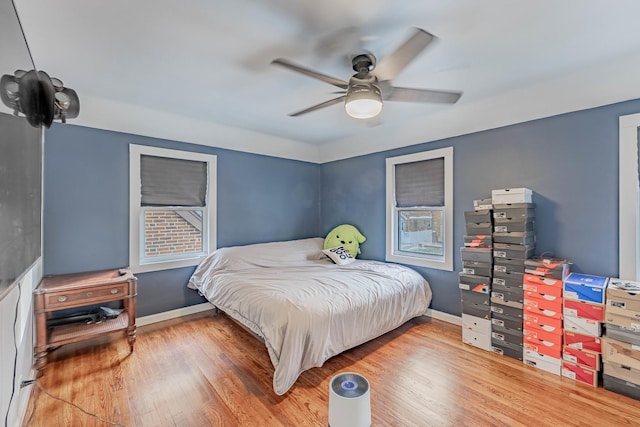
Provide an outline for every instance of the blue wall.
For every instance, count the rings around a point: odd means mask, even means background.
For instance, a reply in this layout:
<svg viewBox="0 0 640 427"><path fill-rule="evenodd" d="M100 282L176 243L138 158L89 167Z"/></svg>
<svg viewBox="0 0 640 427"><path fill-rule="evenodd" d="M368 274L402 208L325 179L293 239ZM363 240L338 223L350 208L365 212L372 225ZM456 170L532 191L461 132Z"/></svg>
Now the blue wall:
<svg viewBox="0 0 640 427"><path fill-rule="evenodd" d="M618 117L640 112L640 100L636 100L514 125L506 127L330 163L322 165L321 231L326 232L339 223L355 224L368 239L361 247L363 258L385 260L385 158L450 146L454 146L454 241L455 251L454 272L415 267L429 281L433 290L432 309L460 315L460 308L457 275L462 266L457 248L463 246L464 226L464 210L473 210L473 200L490 197L492 189L527 187L535 192L537 237L536 254L549 253L570 259L573 263L572 271L605 276L618 276Z"/></svg>
<svg viewBox="0 0 640 427"><path fill-rule="evenodd" d="M129 241L129 144L150 145L158 147L217 154L217 196L218 202L217 241L218 247L319 236L320 166L315 164L176 142L70 125L55 124L45 133L43 246L44 274L59 274L121 267L128 265ZM194 267L138 274L138 315L142 316L196 304L204 301L197 293L185 287Z"/></svg>
<svg viewBox="0 0 640 427"><path fill-rule="evenodd" d="M573 260L573 271L616 277L618 270L618 116L640 112L640 99L457 137L319 165L69 125L55 125L46 133L44 183L44 274L58 274L124 266L128 264L128 143L218 154L218 247L325 235L333 227L342 223L354 223L368 238L362 246L362 258L383 260L385 253L385 158L450 146L454 146L454 273L416 267L430 282L433 290L432 309L458 315L460 311L457 271L462 269L457 247L463 246L464 210L471 210L474 199L489 197L493 188L528 187L534 191L537 221L537 253L550 253ZM139 274L139 315L148 315L205 301L184 286L194 268Z"/></svg>

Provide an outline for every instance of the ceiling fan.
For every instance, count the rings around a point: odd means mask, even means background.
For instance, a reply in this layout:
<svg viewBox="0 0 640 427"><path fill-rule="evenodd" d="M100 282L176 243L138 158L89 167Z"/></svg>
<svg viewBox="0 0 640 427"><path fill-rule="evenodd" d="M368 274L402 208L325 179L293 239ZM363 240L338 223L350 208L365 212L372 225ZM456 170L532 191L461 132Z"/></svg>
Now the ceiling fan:
<svg viewBox="0 0 640 427"><path fill-rule="evenodd" d="M381 112L383 101L416 102L423 103L456 103L461 96L463 92L443 91L392 86L392 80L434 40L435 36L417 27L411 36L400 46L376 64L376 57L370 53L358 54L352 58L352 69L357 72L347 81L323 74L293 63L283 58L276 58L272 63L317 79L335 86L344 91L338 92L340 96L289 115L295 117L343 102L347 113L354 118L365 119L374 117Z"/></svg>

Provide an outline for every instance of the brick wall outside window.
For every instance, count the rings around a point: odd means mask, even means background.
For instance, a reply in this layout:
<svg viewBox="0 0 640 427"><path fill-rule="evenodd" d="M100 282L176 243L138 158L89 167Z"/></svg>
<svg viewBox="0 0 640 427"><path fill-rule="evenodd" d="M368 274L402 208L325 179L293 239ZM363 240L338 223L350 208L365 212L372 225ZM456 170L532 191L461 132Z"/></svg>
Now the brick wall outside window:
<svg viewBox="0 0 640 427"><path fill-rule="evenodd" d="M185 253L202 252L202 232L174 211L165 211L147 210L145 214L145 255L150 257L155 256Z"/></svg>

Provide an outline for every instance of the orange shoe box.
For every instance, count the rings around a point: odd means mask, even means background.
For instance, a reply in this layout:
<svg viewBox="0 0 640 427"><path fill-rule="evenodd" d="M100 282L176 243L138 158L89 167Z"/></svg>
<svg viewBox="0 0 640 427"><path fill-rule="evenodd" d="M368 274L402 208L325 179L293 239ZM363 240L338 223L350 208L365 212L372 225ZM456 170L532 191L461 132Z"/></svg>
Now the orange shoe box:
<svg viewBox="0 0 640 427"><path fill-rule="evenodd" d="M529 273L524 273L523 279L523 283L534 285L542 285L546 288L563 288L563 279L558 279L547 277L537 275Z"/></svg>
<svg viewBox="0 0 640 427"><path fill-rule="evenodd" d="M523 307L523 314L529 314L533 316L543 316L557 319L561 320L563 318L562 309L558 310L554 310L546 308L540 305L537 301L533 300L525 300Z"/></svg>
<svg viewBox="0 0 640 427"><path fill-rule="evenodd" d="M529 291L525 291L523 297L524 299L532 301L539 301L537 302L545 304L545 308L553 310L561 311L562 307L562 302L563 300L561 296L557 296L542 294L537 292Z"/></svg>
<svg viewBox="0 0 640 427"><path fill-rule="evenodd" d="M531 291L536 293L560 297L562 296L562 280L558 279L551 279L531 274L524 274L523 279L523 289L526 291Z"/></svg>
<svg viewBox="0 0 640 427"><path fill-rule="evenodd" d="M541 330L547 332L553 333L557 335L562 335L563 329L563 321L560 319L545 316L541 315L536 315L529 313L525 312L523 315L523 329L532 330Z"/></svg>
<svg viewBox="0 0 640 427"><path fill-rule="evenodd" d="M593 353L573 348L565 346L563 350L563 360L588 368L594 370L599 371L601 366L601 361L600 354L596 353Z"/></svg>
<svg viewBox="0 0 640 427"><path fill-rule="evenodd" d="M523 337L529 337L534 340L536 339L551 342L558 345L562 346L563 338L562 334L557 334L553 332L548 332L541 329L523 329Z"/></svg>
<svg viewBox="0 0 640 427"><path fill-rule="evenodd" d="M530 336L523 336L523 347L528 350L552 357L553 358L560 359L562 356L562 344L555 342L543 340L538 338L534 338ZM559 337L561 338L561 334Z"/></svg>
<svg viewBox="0 0 640 427"><path fill-rule="evenodd" d="M586 350L598 353L602 353L602 342L600 337L586 335L566 330L564 330L564 344L569 347L581 350Z"/></svg>
<svg viewBox="0 0 640 427"><path fill-rule="evenodd" d="M582 367L567 361L562 361L562 376L581 382L594 387L598 387L598 371Z"/></svg>

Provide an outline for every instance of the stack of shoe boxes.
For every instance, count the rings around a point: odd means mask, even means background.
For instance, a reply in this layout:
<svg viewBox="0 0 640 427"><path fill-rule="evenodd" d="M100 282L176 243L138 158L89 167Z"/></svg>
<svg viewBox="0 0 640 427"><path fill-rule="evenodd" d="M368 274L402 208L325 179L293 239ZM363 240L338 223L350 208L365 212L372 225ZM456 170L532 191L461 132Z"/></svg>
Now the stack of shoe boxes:
<svg viewBox="0 0 640 427"><path fill-rule="evenodd" d="M563 307L564 327L566 331L597 339L601 336L603 323L605 318L605 311L606 291L609 278L584 274L570 273L564 281L563 290ZM599 372L601 368L601 356L599 352L576 348L573 346L565 345L563 349L562 375L593 386L598 386L599 380Z"/></svg>
<svg viewBox="0 0 640 427"><path fill-rule="evenodd" d="M494 244L493 261L493 274L491 294L492 329L491 336L492 350L497 353L523 361L523 280L525 260L533 254L535 242L535 223L534 206L532 202L532 190L524 188L492 190L493 216L494 220L493 239Z"/></svg>
<svg viewBox="0 0 640 427"><path fill-rule="evenodd" d="M474 200L474 210L465 212L466 231L464 247L460 251L464 270L459 274L459 283L462 305L462 336L463 342L488 351L491 350L490 295L492 267L492 233L491 199Z"/></svg>
<svg viewBox="0 0 640 427"><path fill-rule="evenodd" d="M640 400L640 283L611 278L608 285L605 312L606 330L603 347L603 380L604 388Z"/></svg>
<svg viewBox="0 0 640 427"><path fill-rule="evenodd" d="M564 279L569 274L570 264L567 260L549 257L533 257L525 261L525 269L523 281L524 293L524 363L531 366L559 375L561 374L562 362L563 327L562 319L563 315L562 292Z"/></svg>

